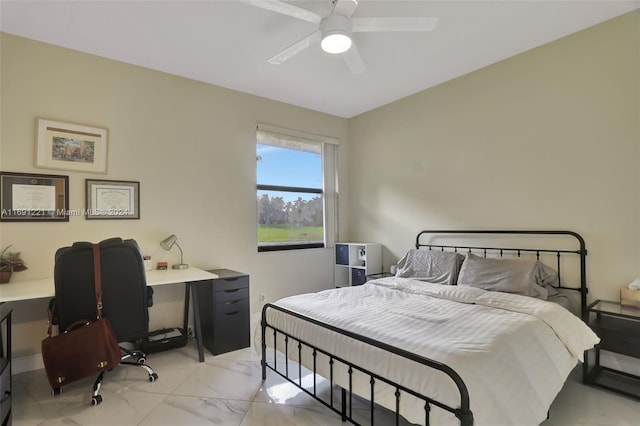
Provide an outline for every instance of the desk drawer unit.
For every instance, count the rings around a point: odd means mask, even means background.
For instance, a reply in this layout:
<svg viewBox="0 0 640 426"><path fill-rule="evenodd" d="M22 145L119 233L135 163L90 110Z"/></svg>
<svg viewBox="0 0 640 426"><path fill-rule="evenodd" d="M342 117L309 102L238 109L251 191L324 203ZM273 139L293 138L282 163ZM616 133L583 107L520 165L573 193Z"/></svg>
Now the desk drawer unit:
<svg viewBox="0 0 640 426"><path fill-rule="evenodd" d="M0 425L5 426L12 426L12 387L11 340L12 333L11 326L11 309L0 317Z"/></svg>
<svg viewBox="0 0 640 426"><path fill-rule="evenodd" d="M0 393L1 391L0 400L0 420L2 425L11 425L11 369L7 358L0 358Z"/></svg>
<svg viewBox="0 0 640 426"><path fill-rule="evenodd" d="M226 269L208 270L219 277L211 283L198 283L196 287L201 323L202 336L204 346L214 355L228 352L250 346L249 282L249 275Z"/></svg>

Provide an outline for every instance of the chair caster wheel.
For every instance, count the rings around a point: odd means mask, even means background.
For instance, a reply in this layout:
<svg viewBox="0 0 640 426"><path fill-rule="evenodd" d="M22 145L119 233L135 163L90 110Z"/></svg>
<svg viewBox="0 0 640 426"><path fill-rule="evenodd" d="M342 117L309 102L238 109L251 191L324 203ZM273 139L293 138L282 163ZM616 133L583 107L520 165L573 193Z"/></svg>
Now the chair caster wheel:
<svg viewBox="0 0 640 426"><path fill-rule="evenodd" d="M61 394L61 388L59 387L55 388L52 388L51 391L51 395L53 396L57 396Z"/></svg>
<svg viewBox="0 0 640 426"><path fill-rule="evenodd" d="M152 373L154 374L149 375L149 380L150 382L154 382L158 379L158 375L156 373Z"/></svg>
<svg viewBox="0 0 640 426"><path fill-rule="evenodd" d="M144 365L146 362L146 358L144 357L142 357L138 359L137 362L140 365Z"/></svg>
<svg viewBox="0 0 640 426"><path fill-rule="evenodd" d="M92 406L96 406L100 404L102 401L103 400L101 395L95 395L97 396L92 396L91 403Z"/></svg>

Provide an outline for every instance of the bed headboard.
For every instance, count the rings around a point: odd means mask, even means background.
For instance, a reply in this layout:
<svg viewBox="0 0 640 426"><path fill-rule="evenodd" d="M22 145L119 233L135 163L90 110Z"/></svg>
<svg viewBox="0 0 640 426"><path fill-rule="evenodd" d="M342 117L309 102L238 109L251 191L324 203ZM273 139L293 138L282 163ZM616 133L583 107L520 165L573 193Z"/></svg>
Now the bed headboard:
<svg viewBox="0 0 640 426"><path fill-rule="evenodd" d="M522 254L535 255L538 260L543 256L554 255L556 260L554 268L558 274L559 284L558 288L568 290L580 292L581 316L583 320L587 320L587 295L588 291L586 279L586 258L587 252L584 240L581 235L572 231L558 230L423 230L417 234L415 248L438 249L445 251L482 253L483 256L501 257L514 254L519 258ZM579 263L577 272L579 284L574 286L564 284L561 272L562 263L562 256L576 256ZM473 243L459 243L464 239L473 241ZM491 241L486 245L482 244L482 239ZM544 240L544 244L536 243ZM448 241L453 241L449 245Z"/></svg>

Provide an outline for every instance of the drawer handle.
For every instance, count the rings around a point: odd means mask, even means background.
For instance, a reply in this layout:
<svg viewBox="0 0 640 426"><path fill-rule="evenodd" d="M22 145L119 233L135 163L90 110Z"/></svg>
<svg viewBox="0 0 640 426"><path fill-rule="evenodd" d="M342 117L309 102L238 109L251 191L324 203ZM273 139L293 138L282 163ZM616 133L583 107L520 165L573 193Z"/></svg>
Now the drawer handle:
<svg viewBox="0 0 640 426"><path fill-rule="evenodd" d="M226 293L234 293L240 290L241 289L233 289L229 290L225 290Z"/></svg>
<svg viewBox="0 0 640 426"><path fill-rule="evenodd" d="M226 313L224 314L229 316L231 315L234 315L240 312L241 311L237 310L232 312Z"/></svg>
<svg viewBox="0 0 640 426"><path fill-rule="evenodd" d="M238 303L242 300L244 299L240 299L238 300L237 300L225 302L225 304L229 305Z"/></svg>

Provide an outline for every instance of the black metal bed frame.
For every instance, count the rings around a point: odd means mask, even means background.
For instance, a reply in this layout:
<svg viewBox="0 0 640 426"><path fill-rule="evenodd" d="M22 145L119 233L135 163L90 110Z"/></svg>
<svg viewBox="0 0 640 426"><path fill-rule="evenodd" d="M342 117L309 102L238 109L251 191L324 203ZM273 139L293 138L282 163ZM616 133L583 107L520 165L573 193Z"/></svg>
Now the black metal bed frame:
<svg viewBox="0 0 640 426"><path fill-rule="evenodd" d="M395 425L400 425L400 398L403 392L423 400L425 413L425 425L430 425L430 413L432 406L448 411L456 416L462 426L471 426L474 422L473 414L470 408L469 393L463 380L453 369L444 364L350 331L341 329L279 306L268 303L262 309L261 327L262 335L261 347L262 351L262 379L266 381L266 369L270 369L293 384L301 390L341 416L342 420L359 425L353 417L352 407L353 403L353 372L357 371L370 377L370 424L374 426L375 388L376 382L382 382L395 388ZM438 249L445 251L465 251L470 252L481 251L486 258L488 252L496 252L501 258L505 253L516 253L519 258L522 253L534 253L539 261L541 253L554 253L557 257L556 269L559 279L559 288L578 291L581 295L581 314L584 321L587 317L586 249L584 239L577 233L569 231L517 230L424 230L417 234L415 248ZM460 395L459 406L453 407L416 392L390 380L315 346L311 343L277 328L267 323L267 313L268 309L274 309L337 333L408 359L444 373L453 381ZM488 247L461 245L449 245L422 243L421 238L426 235L444 237L480 235L530 235L574 237L578 241L579 249L574 250L532 248ZM580 263L580 287L568 287L562 285L560 270L561 264L560 260L561 254L578 254ZM317 391L317 357L319 353L329 358L329 379L330 390L329 401L323 400ZM348 366L348 389L340 387L341 395L339 404L334 403L334 365L336 361ZM301 363L303 346L312 351L313 365L313 389L309 390L302 385ZM291 339L297 345L298 355L298 380L289 377L289 347ZM284 372L279 369L277 359L278 333L284 337ZM267 360L267 327L273 331L273 366Z"/></svg>
<svg viewBox="0 0 640 426"><path fill-rule="evenodd" d="M581 317L586 323L587 319L587 299L588 289L586 279L586 259L587 251L585 241L581 235L573 231L557 230L477 230L473 231L467 230L454 230L444 231L426 230L419 233L416 238L416 248L425 247L429 249L438 248L442 250L449 249L454 251L465 250L469 252L476 250L481 250L486 258L487 251L493 251L498 253L501 258L505 252L515 252L519 258L522 253L535 253L539 261L541 253L553 253L557 256L556 270L559 280L559 286L556 288L579 292L581 296ZM577 241L580 249L574 250L548 249L532 248L512 248L463 246L451 246L435 244L421 244L421 236L427 234L437 234L442 236L451 235L465 235L482 234L505 235L530 235L563 236L574 237ZM560 263L561 254L578 254L580 262L580 287L567 287L562 285L561 262Z"/></svg>

